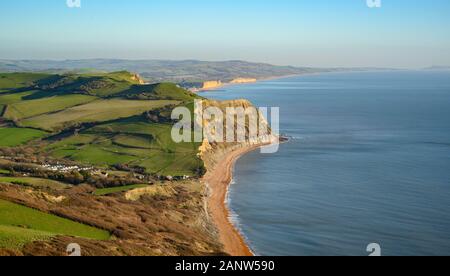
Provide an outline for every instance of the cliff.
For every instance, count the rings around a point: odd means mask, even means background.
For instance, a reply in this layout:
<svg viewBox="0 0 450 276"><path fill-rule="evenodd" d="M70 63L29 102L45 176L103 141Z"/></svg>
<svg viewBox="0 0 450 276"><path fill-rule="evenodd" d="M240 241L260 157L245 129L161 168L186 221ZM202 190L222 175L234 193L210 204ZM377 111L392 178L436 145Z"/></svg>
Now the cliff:
<svg viewBox="0 0 450 276"><path fill-rule="evenodd" d="M137 82L141 85L142 85L146 84L145 80L138 74L133 74L133 77L132 75L131 80Z"/></svg>
<svg viewBox="0 0 450 276"><path fill-rule="evenodd" d="M205 139L199 149L199 157L204 161L207 171L211 169L221 161L224 156L233 151L243 148L266 144L278 141L278 137L272 134L268 123L261 113L258 113L258 119L260 128L267 128L268 131L266 135L252 135L249 129L248 120L245 121L245 127L246 133L245 142L237 142L211 143ZM241 107L245 109L253 106L248 100L240 99L238 100L223 101L203 100L203 106L202 104L204 110L211 106L220 108L225 113L226 107L233 107L237 108ZM214 122L203 120L203 125L206 126ZM236 120L235 125L235 129L242 126ZM224 130L225 128L226 122L224 122Z"/></svg>
<svg viewBox="0 0 450 276"><path fill-rule="evenodd" d="M202 90L213 89L217 88L222 86L224 84L219 80L215 81L208 81L204 82L202 88L201 88Z"/></svg>
<svg viewBox="0 0 450 276"><path fill-rule="evenodd" d="M234 79L229 83L234 84L239 84L252 83L257 82L257 79L255 78L237 78L235 79Z"/></svg>
<svg viewBox="0 0 450 276"><path fill-rule="evenodd" d="M201 82L184 82L180 83L180 86L186 89L190 90L194 92L198 92L207 90L216 89L224 86L228 84L242 84L258 82L256 78L235 78L228 82L223 82L222 80L218 80Z"/></svg>

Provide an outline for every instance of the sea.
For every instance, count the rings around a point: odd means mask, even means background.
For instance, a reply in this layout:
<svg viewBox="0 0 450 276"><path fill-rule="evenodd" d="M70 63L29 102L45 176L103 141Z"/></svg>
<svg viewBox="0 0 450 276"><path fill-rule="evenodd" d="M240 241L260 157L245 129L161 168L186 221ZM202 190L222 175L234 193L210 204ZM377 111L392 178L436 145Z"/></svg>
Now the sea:
<svg viewBox="0 0 450 276"><path fill-rule="evenodd" d="M291 138L289 142L282 145L277 153L265 154L256 151L242 157L235 165L233 183L230 188L228 203L233 214L231 218L257 256L367 256L373 253L379 255L450 255L450 71L396 71L329 73L300 76L259 82L252 84L228 86L220 90L204 92L201 96L220 100L246 98L259 107L280 107L280 133Z"/></svg>

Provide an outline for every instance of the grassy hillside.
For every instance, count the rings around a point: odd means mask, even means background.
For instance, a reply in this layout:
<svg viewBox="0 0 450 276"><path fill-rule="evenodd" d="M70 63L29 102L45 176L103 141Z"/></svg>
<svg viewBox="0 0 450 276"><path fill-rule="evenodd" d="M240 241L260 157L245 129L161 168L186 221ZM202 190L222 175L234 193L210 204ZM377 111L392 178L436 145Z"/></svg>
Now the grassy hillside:
<svg viewBox="0 0 450 276"><path fill-rule="evenodd" d="M20 145L31 146L31 141L39 140L46 136L54 136L59 133L66 133L61 138L41 141L38 151L48 153L53 157L103 167L122 165L140 167L150 174L181 176L186 175L193 176L202 170L203 163L197 156L199 143L174 143L171 138L171 130L174 122L170 118L172 108L179 105L190 106L198 96L171 83L145 84L139 76L125 71L110 73L60 74L32 74L26 73L0 74L0 88L7 90L0 95L0 111L4 110L0 121L5 126L0 129L0 147L14 147ZM80 128L75 132L73 127Z"/></svg>
<svg viewBox="0 0 450 276"><path fill-rule="evenodd" d="M197 96L188 91L185 90L172 83L157 83L159 84L141 85L137 86L133 86L129 89L120 93L119 96L123 96L132 99L148 99L146 100L158 99L177 100L186 102L194 100Z"/></svg>
<svg viewBox="0 0 450 276"><path fill-rule="evenodd" d="M94 74L82 74L78 75L74 74L54 75L50 75L35 82L35 87L43 91L43 92L35 95L35 97L44 97L48 94L70 94L77 93L95 96L104 97L110 96L128 89L132 86L141 84L142 82L137 75L126 72L112 72L114 73Z"/></svg>
<svg viewBox="0 0 450 276"><path fill-rule="evenodd" d="M61 235L81 237L99 240L106 240L110 238L110 234L106 231L78 223L73 221L48 214L39 211L6 201L0 199L0 247L15 249L20 247L24 244L31 241L49 237L56 235Z"/></svg>

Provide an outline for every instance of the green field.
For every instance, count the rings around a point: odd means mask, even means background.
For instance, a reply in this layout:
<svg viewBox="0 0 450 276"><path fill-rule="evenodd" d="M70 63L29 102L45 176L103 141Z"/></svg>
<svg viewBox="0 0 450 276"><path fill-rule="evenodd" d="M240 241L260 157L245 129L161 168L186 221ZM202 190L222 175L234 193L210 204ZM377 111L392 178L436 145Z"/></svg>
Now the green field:
<svg viewBox="0 0 450 276"><path fill-rule="evenodd" d="M17 93L0 95L0 105L7 105L19 102L23 100L23 97L29 96L29 95L33 94L34 91L26 91L28 92L23 92Z"/></svg>
<svg viewBox="0 0 450 276"><path fill-rule="evenodd" d="M138 184L136 185L132 185L116 187L111 188L97 189L94 193L94 195L99 196L103 196L112 194L117 193L124 192L135 189L140 188L148 187L148 185L144 184Z"/></svg>
<svg viewBox="0 0 450 276"><path fill-rule="evenodd" d="M56 234L48 232L26 229L20 227L0 225L0 248L7 249L16 249L18 250L30 242L47 240Z"/></svg>
<svg viewBox="0 0 450 276"><path fill-rule="evenodd" d="M85 225L66 219L42 212L3 200L0 200L0 246L4 246L10 248L17 248L28 242L56 235L72 236L100 240L109 240L110 234L106 231Z"/></svg>
<svg viewBox="0 0 450 276"><path fill-rule="evenodd" d="M65 95L39 99L22 101L10 104L5 112L4 117L14 120L19 120L47 113L52 112L63 110L67 108L86 103L93 101L98 98L92 96L82 95L75 95Z"/></svg>
<svg viewBox="0 0 450 276"><path fill-rule="evenodd" d="M9 170L0 169L0 175L7 175L11 172Z"/></svg>
<svg viewBox="0 0 450 276"><path fill-rule="evenodd" d="M61 148L51 152L55 157L61 157L76 161L87 164L95 165L104 167L111 166L118 164L129 164L136 160L139 156L134 156L117 150L105 143L101 143L97 144L90 144L73 147L72 146Z"/></svg>
<svg viewBox="0 0 450 276"><path fill-rule="evenodd" d="M153 138L153 136L149 135L144 135L122 134L118 134L113 137L112 140L114 144L123 147L127 148L146 149L151 149L151 142Z"/></svg>
<svg viewBox="0 0 450 276"><path fill-rule="evenodd" d="M41 138L48 134L39 130L24 128L0 128L0 147L13 147L21 145L33 140Z"/></svg>
<svg viewBox="0 0 450 276"><path fill-rule="evenodd" d="M139 117L133 117L122 120L119 120L115 122L96 126L86 131L87 133L94 134L122 134L118 136L123 143L127 143L123 136L133 137L133 140L129 141L130 145L135 142L137 136L141 142L137 144L151 149L160 150L167 152L186 152L197 151L201 144L202 143L175 143L171 136L172 124L152 123L147 121ZM142 144L142 137L144 137L148 135L147 144Z"/></svg>
<svg viewBox="0 0 450 276"><path fill-rule="evenodd" d="M146 101L115 99L108 100L98 100L87 104L66 109L56 113L42 115L21 121L22 126L37 128L51 131L65 128L80 123L97 122L101 122L129 117L135 115L140 114L146 111L172 104L176 104L179 102L164 100Z"/></svg>
<svg viewBox="0 0 450 276"><path fill-rule="evenodd" d="M29 177L1 177L0 175L0 183L8 183L26 186L30 186L42 188L63 189L68 188L71 186L66 184L48 179L35 178Z"/></svg>

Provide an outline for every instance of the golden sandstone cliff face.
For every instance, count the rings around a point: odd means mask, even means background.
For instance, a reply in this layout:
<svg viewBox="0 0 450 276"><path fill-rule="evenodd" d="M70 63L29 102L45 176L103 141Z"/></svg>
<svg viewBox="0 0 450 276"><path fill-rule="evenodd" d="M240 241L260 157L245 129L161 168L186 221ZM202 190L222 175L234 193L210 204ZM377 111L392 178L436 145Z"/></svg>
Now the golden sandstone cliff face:
<svg viewBox="0 0 450 276"><path fill-rule="evenodd" d="M224 84L219 80L215 81L207 81L203 83L203 85L202 89L204 90L217 88L222 86Z"/></svg>
<svg viewBox="0 0 450 276"><path fill-rule="evenodd" d="M237 78L233 80L229 83L234 84L239 84L252 83L257 82L257 79L253 78Z"/></svg>
<svg viewBox="0 0 450 276"><path fill-rule="evenodd" d="M220 80L216 80L203 82L203 86L199 89L202 90L206 90L219 88L227 84L239 84L252 83L257 82L257 79L255 78L238 78L234 79L228 83L224 83Z"/></svg>
<svg viewBox="0 0 450 276"><path fill-rule="evenodd" d="M199 157L205 162L205 167L209 170L213 168L225 155L231 152L242 148L268 144L273 143L278 141L278 137L272 134L269 124L266 119L248 100L242 99L238 100L223 101L203 100L202 103L203 112L210 107L217 107L225 114L227 108L242 108L246 110L254 109L256 112L251 112L246 118L244 122L237 120L234 123L235 130L241 127L245 130L245 141L241 141L227 142L225 136L224 138L225 142L211 142L207 139L204 139L202 144L199 149ZM250 131L250 125L251 117L257 123L258 127L257 133ZM202 124L204 127L208 127L208 125L217 123L217 121L206 120L203 118ZM226 118L223 123L224 125L224 136L226 135ZM199 110L195 110L198 115ZM201 115L196 118L202 118ZM197 124L200 123L197 119Z"/></svg>

